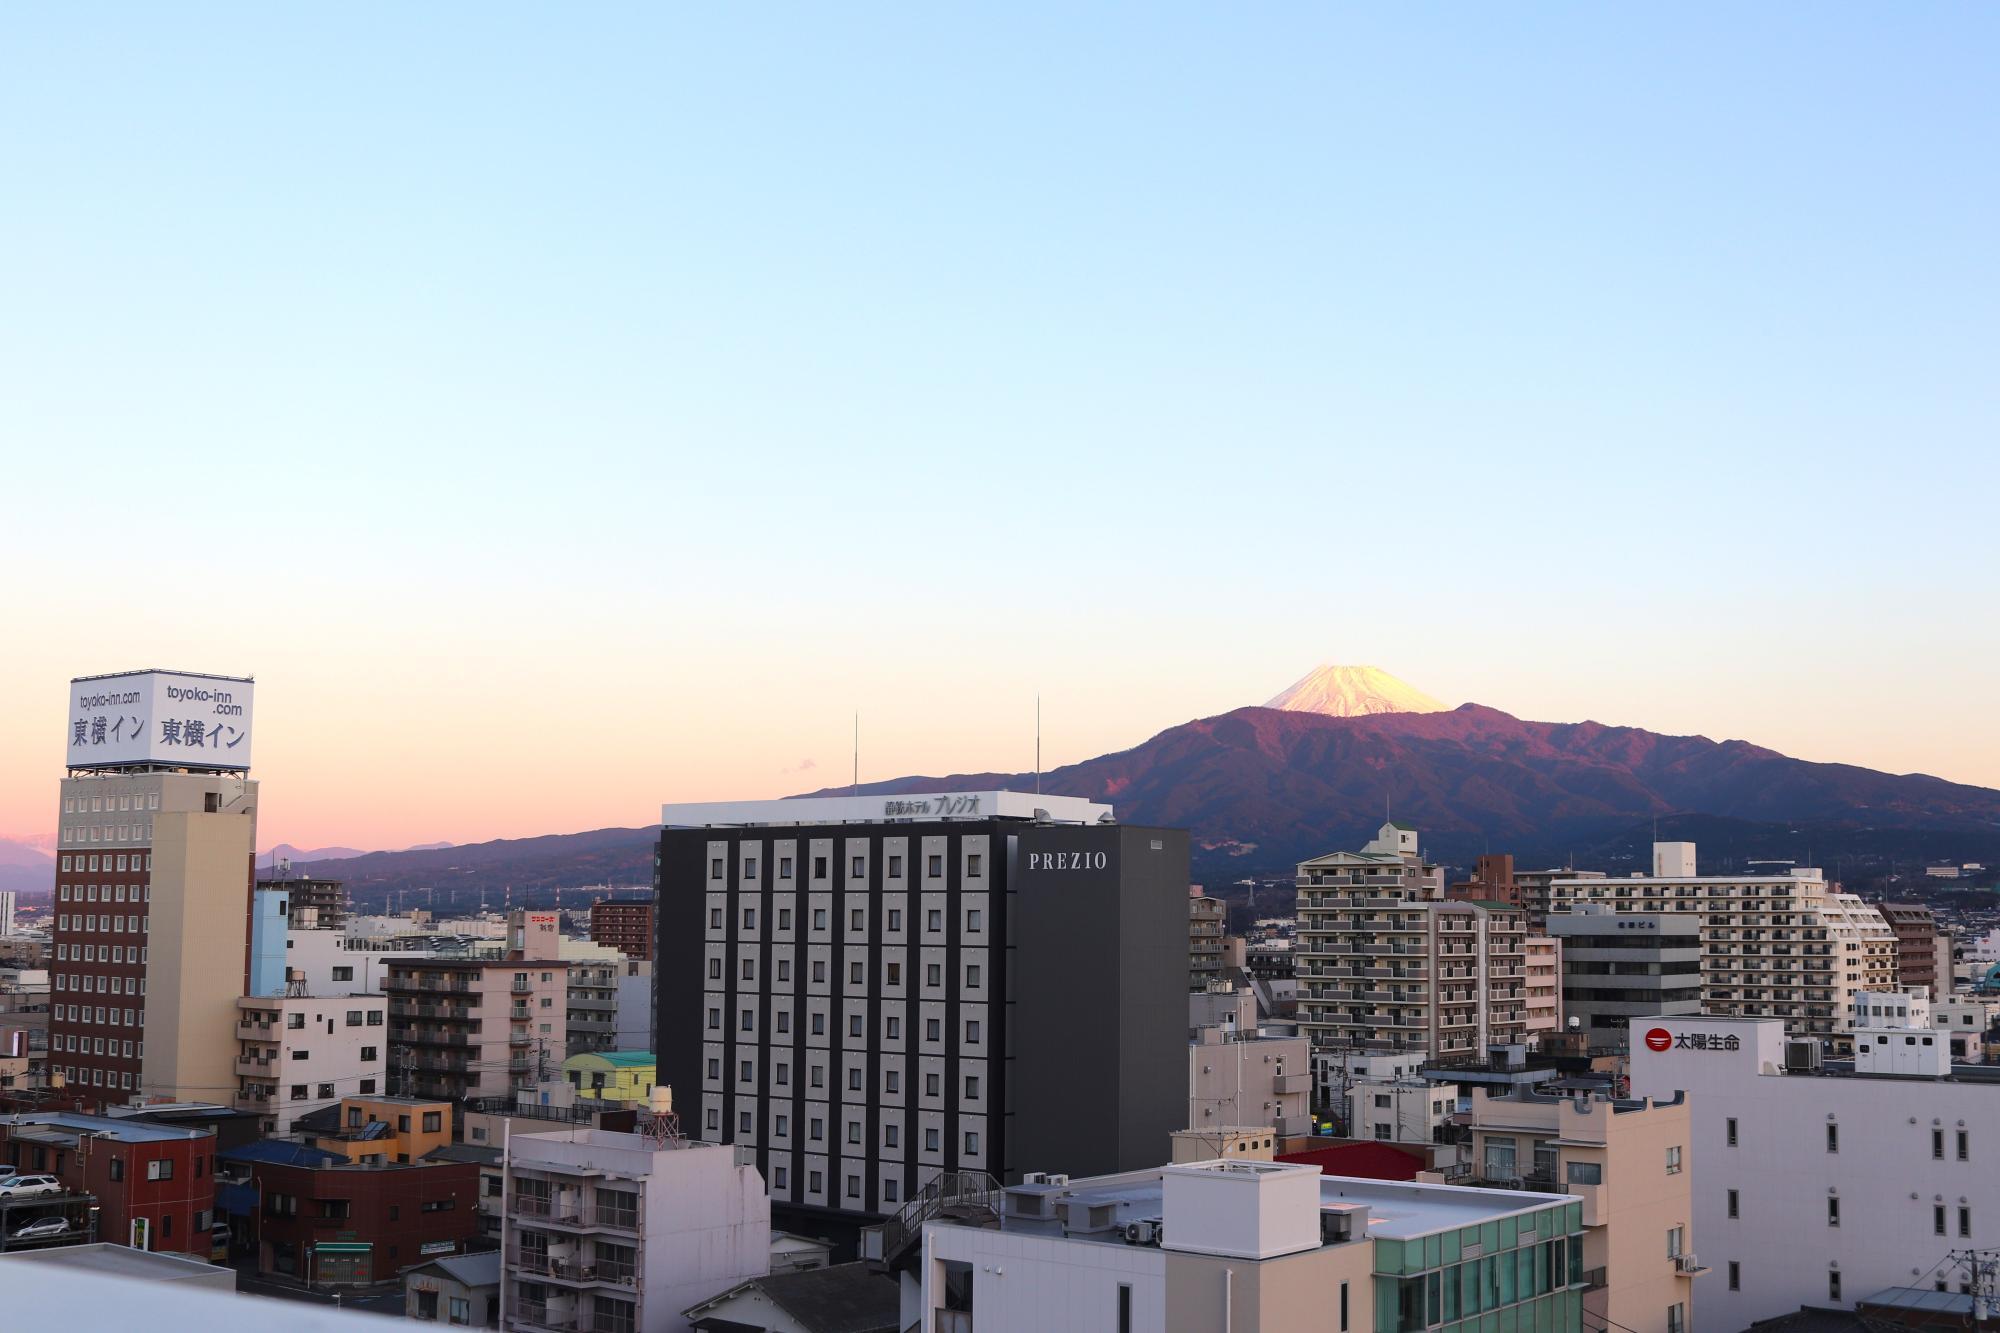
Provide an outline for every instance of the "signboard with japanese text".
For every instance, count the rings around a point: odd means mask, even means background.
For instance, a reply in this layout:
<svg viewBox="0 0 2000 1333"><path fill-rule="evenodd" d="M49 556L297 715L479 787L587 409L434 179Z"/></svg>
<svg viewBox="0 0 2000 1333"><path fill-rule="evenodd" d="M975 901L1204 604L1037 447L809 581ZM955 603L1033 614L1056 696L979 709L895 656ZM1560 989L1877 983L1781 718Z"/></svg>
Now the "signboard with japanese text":
<svg viewBox="0 0 2000 1333"><path fill-rule="evenodd" d="M250 767L254 682L241 678L150 670L73 679L66 723L66 765L73 770L146 764L191 768L245 770Z"/></svg>

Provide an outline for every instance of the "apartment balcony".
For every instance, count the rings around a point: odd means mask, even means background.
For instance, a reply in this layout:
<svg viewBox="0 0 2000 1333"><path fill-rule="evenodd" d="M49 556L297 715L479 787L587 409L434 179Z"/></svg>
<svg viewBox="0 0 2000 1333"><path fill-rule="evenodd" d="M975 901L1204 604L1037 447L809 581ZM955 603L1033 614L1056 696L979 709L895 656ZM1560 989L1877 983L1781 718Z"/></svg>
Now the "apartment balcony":
<svg viewBox="0 0 2000 1333"><path fill-rule="evenodd" d="M477 995L460 1002L411 1001L402 999L391 999L388 1013L393 1017L409 1019L422 1018L457 1020L475 1019L479 1016L477 1012Z"/></svg>
<svg viewBox="0 0 2000 1333"><path fill-rule="evenodd" d="M1310 1073L1293 1072L1276 1075L1274 1079L1274 1093L1280 1095L1299 1093L1309 1093L1312 1089L1312 1079Z"/></svg>
<svg viewBox="0 0 2000 1333"><path fill-rule="evenodd" d="M529 1252L516 1255L508 1263L519 1273L532 1275L544 1280L576 1287L599 1286L636 1290L639 1280L638 1267L632 1264L596 1262Z"/></svg>
<svg viewBox="0 0 2000 1333"><path fill-rule="evenodd" d="M396 1043L415 1046L465 1049L482 1044L476 1036L460 1033L432 1031L428 1032L413 1032L395 1037Z"/></svg>
<svg viewBox="0 0 2000 1333"><path fill-rule="evenodd" d="M281 1063L275 1059L239 1059L234 1063L234 1071L238 1076L262 1079L271 1079L276 1077L276 1072Z"/></svg>
<svg viewBox="0 0 2000 1333"><path fill-rule="evenodd" d="M508 1038L508 1043L511 1048L525 1048L533 1044L534 1039L533 1035L524 1030L511 1031Z"/></svg>
<svg viewBox="0 0 2000 1333"><path fill-rule="evenodd" d="M282 1028L275 1024L239 1023L235 1029L235 1035L239 1040L265 1042L275 1045L281 1041Z"/></svg>
<svg viewBox="0 0 2000 1333"><path fill-rule="evenodd" d="M575 1305L552 1306L518 1300L511 1309L507 1321L510 1327L523 1333L576 1333L580 1329Z"/></svg>
<svg viewBox="0 0 2000 1333"><path fill-rule="evenodd" d="M410 977L398 978L393 974L381 983L383 991L387 993L458 994L477 994L476 989L469 979L450 979L444 980Z"/></svg>
<svg viewBox="0 0 2000 1333"><path fill-rule="evenodd" d="M516 980L510 983L509 992L515 995L528 995L533 993L533 983L525 980Z"/></svg>

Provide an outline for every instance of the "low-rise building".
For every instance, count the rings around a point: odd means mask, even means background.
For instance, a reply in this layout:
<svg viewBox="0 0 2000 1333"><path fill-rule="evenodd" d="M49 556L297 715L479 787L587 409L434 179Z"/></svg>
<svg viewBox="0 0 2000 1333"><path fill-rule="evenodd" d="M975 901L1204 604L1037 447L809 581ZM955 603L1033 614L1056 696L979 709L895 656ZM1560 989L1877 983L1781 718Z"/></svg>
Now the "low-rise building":
<svg viewBox="0 0 2000 1333"><path fill-rule="evenodd" d="M1584 1328L1582 1203L1576 1197L1334 1177L1306 1164L1216 1160L1075 1181L1032 1177L1001 1193L989 1218L933 1220L922 1228L922 1262L906 1283L920 1286L914 1325L924 1333L1097 1333L1114 1329L1222 1333L1233 1328L1308 1333L1453 1327L1491 1317L1494 1326L1576 1333Z"/></svg>
<svg viewBox="0 0 2000 1333"><path fill-rule="evenodd" d="M338 1130L309 1136L310 1145L360 1164L403 1163L419 1161L452 1141L454 1111L450 1102L390 1096L345 1097L338 1106Z"/></svg>
<svg viewBox="0 0 2000 1333"><path fill-rule="evenodd" d="M1991 1066L1951 1065L1945 1034L1918 1024L1919 998L1889 993L1856 997L1868 1009L1903 1010L1906 1016L1860 1014L1853 1032L1853 1062L1826 1061L1816 1039L1787 1039L1784 1020L1676 1015L1633 1026L1631 1091L1660 1101L1685 1092L1693 1110L1690 1159L1694 1233L1709 1276L1698 1285L1696 1328L1736 1329L1807 1306L1852 1309L1858 1300L1885 1288L1913 1285L1955 1289L1972 1278L1955 1256L2000 1245L2000 1080Z"/></svg>
<svg viewBox="0 0 2000 1333"><path fill-rule="evenodd" d="M71 1194L96 1196L98 1237L105 1241L206 1259L210 1253L215 1201L215 1138L212 1133L131 1119L58 1112L26 1112L0 1116L0 1159L16 1173L55 1174Z"/></svg>
<svg viewBox="0 0 2000 1333"><path fill-rule="evenodd" d="M1266 1035L1260 1028L1238 1029L1213 1026L1195 1030L1189 1046L1188 1128L1205 1129L1236 1125L1270 1125L1282 1137L1310 1133L1310 1043L1303 1035Z"/></svg>
<svg viewBox="0 0 2000 1333"><path fill-rule="evenodd" d="M1347 1137L1428 1146L1448 1143L1452 1118L1457 1110L1457 1089L1419 1077L1412 1076L1392 1079L1358 1079L1348 1084L1345 1109Z"/></svg>
<svg viewBox="0 0 2000 1333"><path fill-rule="evenodd" d="M1705 1271L1697 1260L1692 1225L1690 1108L1683 1097L1659 1103L1594 1095L1556 1096L1521 1089L1497 1097L1475 1088L1465 1120L1469 1133L1456 1178L1483 1185L1579 1195L1583 1202L1585 1309L1593 1326L1643 1333L1685 1333L1694 1304L1694 1277Z"/></svg>
<svg viewBox="0 0 2000 1333"><path fill-rule="evenodd" d="M268 1134L288 1135L299 1117L337 1104L346 1095L368 1096L386 1091L387 1001L382 995L350 994L313 996L294 986L295 993L273 996L245 996L237 999L236 1108L262 1115Z"/></svg>
<svg viewBox="0 0 2000 1333"><path fill-rule="evenodd" d="M471 1164L428 1160L405 1163L358 1163L302 1145L265 1141L223 1155L233 1167L247 1170L255 1201L252 1226L259 1274L292 1280L317 1289L368 1285L392 1279L405 1268L434 1257L462 1253L478 1233L479 1170Z"/></svg>
<svg viewBox="0 0 2000 1333"><path fill-rule="evenodd" d="M579 1096L599 1101L623 1103L645 1103L649 1099L656 1080L656 1061L652 1052L645 1050L609 1050L572 1055L563 1065L563 1077Z"/></svg>
<svg viewBox="0 0 2000 1333"><path fill-rule="evenodd" d="M626 1331L673 1327L681 1311L769 1271L770 1200L755 1166L740 1164L732 1146L584 1129L510 1136L505 1163L504 1329L530 1330L575 1327Z"/></svg>
<svg viewBox="0 0 2000 1333"><path fill-rule="evenodd" d="M681 1312L696 1330L754 1330L758 1333L820 1333L835 1327L842 1333L902 1333L901 1304L896 1282L858 1262L806 1269L753 1278Z"/></svg>
<svg viewBox="0 0 2000 1333"><path fill-rule="evenodd" d="M410 1319L476 1328L497 1328L502 1255L496 1249L445 1257L404 1270L405 1314Z"/></svg>

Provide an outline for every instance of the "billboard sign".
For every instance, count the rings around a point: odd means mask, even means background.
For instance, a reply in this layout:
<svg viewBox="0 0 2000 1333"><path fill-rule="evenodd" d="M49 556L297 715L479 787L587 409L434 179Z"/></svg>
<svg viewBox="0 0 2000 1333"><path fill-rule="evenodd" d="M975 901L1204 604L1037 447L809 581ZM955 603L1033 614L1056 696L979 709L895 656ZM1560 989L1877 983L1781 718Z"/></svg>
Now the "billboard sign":
<svg viewBox="0 0 2000 1333"><path fill-rule="evenodd" d="M176 767L241 770L250 768L254 681L243 678L148 670L73 679L66 725L66 763L69 768L82 769L149 764Z"/></svg>

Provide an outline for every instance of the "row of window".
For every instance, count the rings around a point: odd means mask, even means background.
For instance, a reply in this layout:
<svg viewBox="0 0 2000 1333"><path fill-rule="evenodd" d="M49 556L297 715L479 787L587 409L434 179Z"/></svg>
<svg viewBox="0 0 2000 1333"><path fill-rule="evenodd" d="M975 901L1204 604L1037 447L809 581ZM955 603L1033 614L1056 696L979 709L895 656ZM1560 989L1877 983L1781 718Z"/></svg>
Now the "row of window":
<svg viewBox="0 0 2000 1333"><path fill-rule="evenodd" d="M962 1133L962 1154L969 1157L977 1157L980 1152L981 1136L979 1131L967 1130ZM924 1130L923 1151L930 1153L941 1152L941 1130L935 1126ZM825 1143L823 1118L815 1116L808 1119L808 1142ZM884 1137L882 1146L886 1149L900 1149L900 1125L883 1125ZM790 1135L790 1116L782 1113L773 1116L773 1134L782 1139ZM739 1113L738 1133L745 1136L754 1134L754 1112L744 1111ZM846 1144L860 1147L862 1126L860 1121L850 1121L847 1125ZM720 1131L721 1113L719 1108L708 1108L706 1124L709 1131Z"/></svg>
<svg viewBox="0 0 2000 1333"><path fill-rule="evenodd" d="M1943 1128L1933 1128L1931 1136L1931 1155L1934 1160L1944 1160L1946 1153L1946 1136ZM1969 1131L1959 1128L1955 1133L1955 1156L1957 1161L1969 1161ZM1829 1153L1838 1153L1840 1149L1839 1124L1830 1121L1825 1127L1825 1150ZM1726 1123L1726 1141L1729 1146L1738 1146L1738 1126L1735 1118L1729 1118Z"/></svg>
<svg viewBox="0 0 2000 1333"><path fill-rule="evenodd" d="M970 935L983 931L983 911L978 908L966 908L963 930ZM942 934L944 930L944 913L942 909L930 909L926 914L925 933ZM823 907L812 909L810 930L817 932L829 931L829 910ZM895 934L903 931L903 911L899 908L889 908L886 913L886 933ZM741 908L741 931L752 932L757 930L758 909L752 905ZM866 931L865 909L857 907L849 911L849 929L853 934ZM793 930L793 908L781 907L776 910L776 929L781 932ZM711 907L709 917L709 930L718 932L725 927L722 907Z"/></svg>
<svg viewBox="0 0 2000 1333"><path fill-rule="evenodd" d="M72 929L82 932L149 933L149 916L143 917L138 914L80 914L76 915L58 914L57 931L68 931Z"/></svg>
<svg viewBox="0 0 2000 1333"><path fill-rule="evenodd" d="M145 964L149 950L146 946L103 945L58 943L56 947L56 961L69 961L126 964ZM75 989L92 990L89 977L83 977L81 986L73 987L68 984L73 974L57 972L53 981L57 990ZM95 989L103 990L100 983Z"/></svg>
<svg viewBox="0 0 2000 1333"><path fill-rule="evenodd" d="M97 1068L81 1069L74 1066L66 1066L63 1071L67 1082L77 1086L88 1086L108 1089L131 1090L136 1083L130 1070L113 1072Z"/></svg>
<svg viewBox="0 0 2000 1333"><path fill-rule="evenodd" d="M964 1044L975 1045L982 1040L983 1027L980 1019L966 1019L963 1024ZM892 1041L901 1039L901 1017L889 1014L884 1020L883 1038ZM937 1018L925 1019L925 1042L942 1043L942 1020ZM849 1015L847 1035L852 1038L863 1038L865 1034L865 1015L857 1013ZM827 1027L825 1012L810 1013L810 1036L825 1036ZM740 1012L739 1031L755 1032L755 1007L745 1007ZM779 1035L789 1034L791 1027L789 1010L778 1010L774 1015L775 1030ZM713 1032L722 1030L722 1008L712 1005L708 1011L708 1029Z"/></svg>
<svg viewBox="0 0 2000 1333"><path fill-rule="evenodd" d="M152 834L152 824L93 825L87 828L65 825L62 830L61 842L65 843L150 841Z"/></svg>
<svg viewBox="0 0 2000 1333"><path fill-rule="evenodd" d="M160 809L160 795L157 791L135 795L128 794L115 796L67 797L64 802L64 813L115 813L121 811L156 810Z"/></svg>
<svg viewBox="0 0 2000 1333"><path fill-rule="evenodd" d="M71 1034L51 1035L52 1048L65 1053L104 1056L112 1058L143 1059L143 1041L82 1037ZM100 1017L106 1011L98 1010Z"/></svg>
<svg viewBox="0 0 2000 1333"><path fill-rule="evenodd" d="M63 901L100 901L100 890L103 901L127 901L128 888L131 901L150 901L150 885L128 885L68 884L58 885L58 900ZM121 862L126 858L121 856L117 859Z"/></svg>
<svg viewBox="0 0 2000 1333"><path fill-rule="evenodd" d="M977 1101L981 1095L982 1080L978 1074L965 1074L962 1083L964 1100ZM883 1071L883 1093L890 1096L901 1095L901 1071L889 1069ZM934 1098L941 1097L941 1074L927 1071L924 1082L924 1096ZM824 1063L814 1062L809 1067L809 1088L818 1089L826 1087ZM790 1062L779 1061L774 1064L773 1081L775 1086L786 1087L790 1085ZM855 1065L847 1070L846 1090L858 1093L863 1091L863 1070ZM739 1064L739 1082L754 1083L754 1061L742 1060ZM722 1076L721 1059L712 1057L707 1061L708 1079L718 1082Z"/></svg>
<svg viewBox="0 0 2000 1333"><path fill-rule="evenodd" d="M965 873L968 878L983 878L983 854L970 852L965 859ZM926 876L936 880L944 876L944 857L940 854L932 854L926 857ZM886 878L894 880L903 878L903 856L891 853L886 860ZM777 880L788 881L794 879L794 858L780 855L777 859ZM829 857L822 855L812 857L812 880L824 880L828 877ZM742 859L742 878L754 881L758 878L759 858L751 854ZM867 873L865 856L855 854L851 859L849 879L864 880ZM710 864L710 880L719 882L725 878L725 858L713 857Z"/></svg>
<svg viewBox="0 0 2000 1333"><path fill-rule="evenodd" d="M983 969L980 963L964 963L961 969L961 983L966 990L977 990L982 986ZM903 964L899 961L885 961L883 965L883 985L896 988L903 984ZM942 963L928 963L925 968L924 988L942 989ZM756 984L756 959L745 957L739 961L738 980L744 983ZM864 962L852 959L848 966L848 984L861 985L865 983L866 971ZM775 980L779 985L792 981L791 959L781 958L775 960ZM827 960L811 960L810 979L813 984L825 984L827 980ZM716 981L723 980L723 959L718 956L708 959L708 978Z"/></svg>

